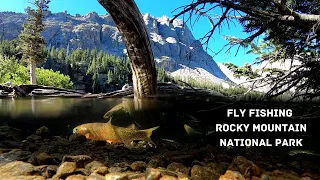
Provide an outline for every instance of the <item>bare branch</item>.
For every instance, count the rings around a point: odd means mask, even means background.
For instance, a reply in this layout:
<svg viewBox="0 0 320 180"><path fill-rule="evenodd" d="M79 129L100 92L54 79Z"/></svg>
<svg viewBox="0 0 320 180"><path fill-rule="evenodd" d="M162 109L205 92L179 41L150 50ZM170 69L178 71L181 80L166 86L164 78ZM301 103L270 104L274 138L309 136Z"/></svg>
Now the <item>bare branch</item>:
<svg viewBox="0 0 320 180"><path fill-rule="evenodd" d="M227 14L230 9L231 8L226 8L226 9L219 20L206 35L202 38L200 38L200 42L201 41L204 39L206 39L206 41L202 44L209 44L210 36L211 38L216 28L221 25L221 24L226 17Z"/></svg>

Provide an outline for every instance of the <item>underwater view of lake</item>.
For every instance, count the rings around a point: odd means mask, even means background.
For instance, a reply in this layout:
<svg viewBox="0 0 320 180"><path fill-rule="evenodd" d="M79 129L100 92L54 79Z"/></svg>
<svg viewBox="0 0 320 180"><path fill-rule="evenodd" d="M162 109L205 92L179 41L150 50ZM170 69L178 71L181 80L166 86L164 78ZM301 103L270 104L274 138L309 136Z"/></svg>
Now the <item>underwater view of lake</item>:
<svg viewBox="0 0 320 180"><path fill-rule="evenodd" d="M31 173L33 178L56 178L65 179L71 176L95 179L103 179L109 175L114 178L115 174L131 179L155 179L166 176L178 179L214 179L239 176L248 179L296 179L303 178L318 179L320 169L319 133L316 117L300 116L304 114L311 114L318 108L316 104L297 103L228 101L193 99L147 99L137 102L132 98L53 98L34 97L30 98L0 98L0 165L9 166L13 161L19 170L21 177ZM278 117L258 117L261 109L279 110ZM32 170L22 169L27 164ZM0 172L5 174L5 170L0 168ZM275 111L268 114L275 116ZM292 112L289 118L288 109ZM64 168L63 164L69 165Z"/></svg>

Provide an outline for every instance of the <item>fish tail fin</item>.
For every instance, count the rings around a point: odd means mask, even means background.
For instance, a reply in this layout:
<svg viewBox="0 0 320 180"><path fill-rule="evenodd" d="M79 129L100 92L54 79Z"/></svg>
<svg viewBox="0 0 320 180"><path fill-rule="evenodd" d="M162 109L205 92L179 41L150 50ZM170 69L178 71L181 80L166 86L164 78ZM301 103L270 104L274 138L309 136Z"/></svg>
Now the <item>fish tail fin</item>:
<svg viewBox="0 0 320 180"><path fill-rule="evenodd" d="M146 140L152 143L154 142L151 140L151 138L152 134L154 130L158 129L160 126L158 126L144 130L146 134Z"/></svg>

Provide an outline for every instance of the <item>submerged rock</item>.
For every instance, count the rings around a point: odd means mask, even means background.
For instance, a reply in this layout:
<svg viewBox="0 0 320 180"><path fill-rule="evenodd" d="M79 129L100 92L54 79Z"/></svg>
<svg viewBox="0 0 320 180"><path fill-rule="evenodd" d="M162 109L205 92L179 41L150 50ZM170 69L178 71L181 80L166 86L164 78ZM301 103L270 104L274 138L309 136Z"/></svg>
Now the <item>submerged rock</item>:
<svg viewBox="0 0 320 180"><path fill-rule="evenodd" d="M92 174L91 173L89 177L87 177L87 180L105 180L105 176L99 174L93 173Z"/></svg>
<svg viewBox="0 0 320 180"><path fill-rule="evenodd" d="M37 135L43 138L50 138L52 136L50 131L48 127L44 126L43 126L39 128L38 128L35 133Z"/></svg>
<svg viewBox="0 0 320 180"><path fill-rule="evenodd" d="M29 136L25 139L29 142L33 143L41 139L41 136L35 135L31 135Z"/></svg>
<svg viewBox="0 0 320 180"><path fill-rule="evenodd" d="M20 149L12 149L11 151L4 153L2 153L2 157L10 161L26 161L30 158L31 154L32 153L28 151L24 151Z"/></svg>
<svg viewBox="0 0 320 180"><path fill-rule="evenodd" d="M110 173L115 172L124 172L130 169L130 165L126 162L122 162L120 163L115 163L111 168L110 166L109 171Z"/></svg>
<svg viewBox="0 0 320 180"><path fill-rule="evenodd" d="M107 167L103 166L98 168L94 171L93 172L94 174L105 175L108 173L109 173L109 171Z"/></svg>
<svg viewBox="0 0 320 180"><path fill-rule="evenodd" d="M309 180L312 179L310 180L316 179L320 179L320 173L314 174L316 173L305 173L300 176L302 177L301 180Z"/></svg>
<svg viewBox="0 0 320 180"><path fill-rule="evenodd" d="M172 176L166 175L164 176L163 176L159 179L162 180L178 180L178 178Z"/></svg>
<svg viewBox="0 0 320 180"><path fill-rule="evenodd" d="M146 179L147 180L157 180L161 178L161 174L159 170L152 168L147 168L146 171L145 175Z"/></svg>
<svg viewBox="0 0 320 180"><path fill-rule="evenodd" d="M247 180L237 171L227 170L225 174L221 176L220 176L218 180Z"/></svg>
<svg viewBox="0 0 320 180"><path fill-rule="evenodd" d="M53 176L54 180L55 178L58 179L60 178L63 179L67 178L68 176L73 174L75 171L77 167L75 162L65 162L61 164L57 170L57 173Z"/></svg>
<svg viewBox="0 0 320 180"><path fill-rule="evenodd" d="M199 177L201 179L218 179L220 175L220 173L219 173L214 169L210 167L197 165L194 165L191 170L191 177Z"/></svg>
<svg viewBox="0 0 320 180"><path fill-rule="evenodd" d="M0 141L5 140L10 140L19 141L23 140L23 132L21 130L11 127L7 125L3 125L1 126L0 127Z"/></svg>
<svg viewBox="0 0 320 180"><path fill-rule="evenodd" d="M88 178L86 176L79 174L75 174L77 175L72 175L67 177L66 180L85 180Z"/></svg>
<svg viewBox="0 0 320 180"><path fill-rule="evenodd" d="M40 176L13 176L5 175L0 177L2 178L0 179L9 180L44 180L47 178Z"/></svg>
<svg viewBox="0 0 320 180"><path fill-rule="evenodd" d="M76 174L80 174L85 176L89 176L91 174L90 171L84 168L80 168L76 169L74 173Z"/></svg>
<svg viewBox="0 0 320 180"><path fill-rule="evenodd" d="M152 157L152 159L148 162L147 167L149 168L153 168L164 167L164 163L162 159L159 157Z"/></svg>
<svg viewBox="0 0 320 180"><path fill-rule="evenodd" d="M132 174L128 174L128 176L129 180L145 180L145 173L136 173Z"/></svg>
<svg viewBox="0 0 320 180"><path fill-rule="evenodd" d="M130 168L134 171L138 171L142 172L145 171L145 170L147 166L147 164L145 162L141 161L135 161L137 162L133 162L130 167L132 167Z"/></svg>
<svg viewBox="0 0 320 180"><path fill-rule="evenodd" d="M74 134L73 134L69 136L69 139L72 143L74 141L78 141L80 143L86 142L86 137L84 135L80 134L76 134L78 133Z"/></svg>
<svg viewBox="0 0 320 180"><path fill-rule="evenodd" d="M129 180L128 175L124 173L117 172L113 172L111 173L110 173L106 175L105 176L105 180Z"/></svg>
<svg viewBox="0 0 320 180"><path fill-rule="evenodd" d="M95 161L93 161L89 163L84 167L87 169L92 173L98 170L102 171L101 170L102 168L106 168L106 172L108 170L106 166L104 166L101 162ZM99 172L98 174L100 174Z"/></svg>
<svg viewBox="0 0 320 180"><path fill-rule="evenodd" d="M40 172L36 169L35 168L32 164L23 162L21 161L14 161L0 167L0 177L9 176L23 176L36 175L40 175Z"/></svg>
<svg viewBox="0 0 320 180"><path fill-rule="evenodd" d="M167 169L172 171L179 172L180 172L186 175L189 175L190 168L185 167L183 164L174 162L172 163L170 163L167 167Z"/></svg>
<svg viewBox="0 0 320 180"><path fill-rule="evenodd" d="M75 162L78 169L79 168L83 168L89 163L93 161L91 157L87 155L79 155L75 156L64 156L62 160L62 162Z"/></svg>
<svg viewBox="0 0 320 180"><path fill-rule="evenodd" d="M45 176L46 178L50 178L54 176L57 172L58 168L59 167L55 165L51 165L47 167L45 172Z"/></svg>
<svg viewBox="0 0 320 180"><path fill-rule="evenodd" d="M300 180L300 178L298 174L292 171L286 171L276 170L272 172L267 172L262 175L261 178L261 179L264 178L263 180Z"/></svg>
<svg viewBox="0 0 320 180"><path fill-rule="evenodd" d="M259 167L252 162L253 161L248 160L244 157L240 156L238 156L234 158L231 165L230 165L228 169L231 170L238 171L246 177L256 176L259 177L262 172Z"/></svg>
<svg viewBox="0 0 320 180"><path fill-rule="evenodd" d="M50 165L55 165L59 163L53 158L53 157L46 153L43 152L36 155L36 160L38 165L45 165L43 164Z"/></svg>

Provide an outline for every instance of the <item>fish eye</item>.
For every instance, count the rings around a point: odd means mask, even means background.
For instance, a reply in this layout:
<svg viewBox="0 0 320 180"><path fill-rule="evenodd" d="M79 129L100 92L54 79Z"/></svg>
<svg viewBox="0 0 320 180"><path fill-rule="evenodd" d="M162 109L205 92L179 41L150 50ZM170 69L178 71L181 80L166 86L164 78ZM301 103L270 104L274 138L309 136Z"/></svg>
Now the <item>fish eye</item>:
<svg viewBox="0 0 320 180"><path fill-rule="evenodd" d="M74 128L73 131L73 133L76 133L78 130L78 128Z"/></svg>

